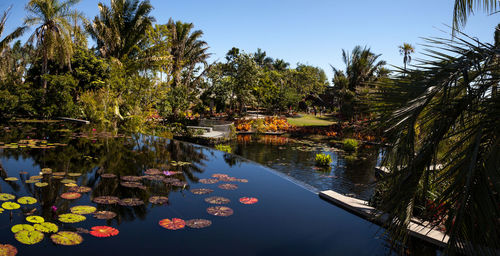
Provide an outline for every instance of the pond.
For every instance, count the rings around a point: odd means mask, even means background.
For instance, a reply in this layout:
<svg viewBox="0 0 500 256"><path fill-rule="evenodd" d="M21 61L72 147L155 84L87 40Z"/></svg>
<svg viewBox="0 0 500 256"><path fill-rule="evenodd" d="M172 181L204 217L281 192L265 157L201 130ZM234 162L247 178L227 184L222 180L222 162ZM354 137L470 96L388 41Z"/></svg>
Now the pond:
<svg viewBox="0 0 500 256"><path fill-rule="evenodd" d="M200 146L162 138L140 135L118 135L89 129L79 130L64 123L51 125L20 125L0 126L1 202L4 208L20 208L9 210L5 209L0 215L0 242L15 246L21 255L156 255L160 254L181 255L386 255L391 253L382 229L322 200L314 193L278 175L273 170L242 158ZM78 243L72 246L59 244Z"/></svg>
<svg viewBox="0 0 500 256"><path fill-rule="evenodd" d="M380 153L378 148L371 146L362 147L357 154L359 156L355 158L348 157L342 152L326 144L274 135L239 135L236 141L232 143L233 153L267 166L289 177L313 191L318 192L324 190L333 190L337 192L361 199L368 200L373 195L376 181L374 172L374 168L380 161ZM315 155L318 153L324 153L331 156L332 162L328 168L319 168L315 166Z"/></svg>

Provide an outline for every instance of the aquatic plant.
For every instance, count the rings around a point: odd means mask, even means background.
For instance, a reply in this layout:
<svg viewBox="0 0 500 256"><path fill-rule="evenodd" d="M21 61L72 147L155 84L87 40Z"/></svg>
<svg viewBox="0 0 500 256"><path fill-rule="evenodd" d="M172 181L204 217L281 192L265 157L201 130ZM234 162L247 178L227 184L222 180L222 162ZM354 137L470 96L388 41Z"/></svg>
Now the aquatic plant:
<svg viewBox="0 0 500 256"><path fill-rule="evenodd" d="M347 152L355 152L357 149L359 145L357 140L353 139L350 139L348 138L343 140L343 149Z"/></svg>
<svg viewBox="0 0 500 256"><path fill-rule="evenodd" d="M225 152L230 153L232 153L232 149L230 145L217 144L215 147L215 149Z"/></svg>
<svg viewBox="0 0 500 256"><path fill-rule="evenodd" d="M332 161L331 156L327 154L321 153L317 154L316 154L315 158L315 162L317 166L329 166Z"/></svg>

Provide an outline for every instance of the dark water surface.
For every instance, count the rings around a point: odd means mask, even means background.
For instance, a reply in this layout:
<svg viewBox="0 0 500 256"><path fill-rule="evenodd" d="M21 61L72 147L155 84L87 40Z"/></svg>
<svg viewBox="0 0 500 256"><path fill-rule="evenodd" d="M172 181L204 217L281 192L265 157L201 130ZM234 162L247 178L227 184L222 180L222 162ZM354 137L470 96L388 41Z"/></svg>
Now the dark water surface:
<svg viewBox="0 0 500 256"><path fill-rule="evenodd" d="M260 163L291 177L296 180L307 185L312 191L316 192L330 189L340 193L365 200L368 200L374 193L375 181L374 168L378 162L380 162L379 150L370 146L361 149L357 154L360 157L354 158L350 158L339 151L325 144L317 143L309 141L293 139L281 136L271 135L254 136L250 135L239 135L237 141L232 144L234 153L243 157ZM315 155L318 153L324 153L331 156L332 162L329 167L320 169L315 166Z"/></svg>
<svg viewBox="0 0 500 256"><path fill-rule="evenodd" d="M279 176L272 170L244 159L199 146L166 139L138 135L123 137L91 130L85 133L72 133L62 124L56 124L56 128L45 125L23 125L19 128L2 126L0 135L1 191L15 195L16 199L23 196L34 196L39 203L11 211L6 210L0 214L0 243L14 245L19 251L19 255L229 255L387 255L390 251L380 228L322 200L315 194ZM58 225L60 230L74 231L78 228L90 229L94 226L109 225L121 231L117 236L105 238L94 237L89 234L80 234L85 239L79 246L59 246L52 242L49 234L45 234L44 240L34 245L25 245L17 241L10 229L15 224L28 223L24 217L35 208L34 214ZM60 195L70 189L51 175L43 175L42 181L49 182L48 186L40 188L24 182L31 176L39 175L41 168L50 168L55 172L75 172L83 174L75 179L78 185L91 187L92 191L82 194L81 198L73 200L62 199ZM148 168L183 172L172 177L188 182L185 187L172 186L161 180L140 180L145 188L130 188L120 185L120 176L130 175L143 176ZM57 215L68 213L70 208L77 205L92 205L101 210L113 211L118 214L113 220L98 220L88 214L85 221L72 224L58 222ZM203 229L186 228L179 230L167 230L157 223L164 218L180 218L185 220L200 218L212 221L212 225ZM212 206L203 200L210 196L222 196L232 200L227 206L234 210L234 214L227 217L214 216L207 213L206 208ZM122 198L138 198L145 203L141 206L131 207L116 205L104 205L93 203L90 199L108 194ZM210 177L217 172L241 179L247 179L249 183L235 182L219 182L215 184L201 184L197 180ZM169 205L153 205L147 201L152 196L169 196ZM39 142L28 147L8 143L18 143L24 139L47 139L47 144ZM259 199L258 203L246 206L238 201L239 197L255 197ZM195 188L209 188L215 191L207 195L195 195L189 191ZM217 187L222 183L238 184L237 190L224 190ZM172 161L183 161L192 163L181 167L172 165ZM102 173L112 173L119 176L113 179L101 178ZM19 181L5 181L5 177L18 177Z"/></svg>

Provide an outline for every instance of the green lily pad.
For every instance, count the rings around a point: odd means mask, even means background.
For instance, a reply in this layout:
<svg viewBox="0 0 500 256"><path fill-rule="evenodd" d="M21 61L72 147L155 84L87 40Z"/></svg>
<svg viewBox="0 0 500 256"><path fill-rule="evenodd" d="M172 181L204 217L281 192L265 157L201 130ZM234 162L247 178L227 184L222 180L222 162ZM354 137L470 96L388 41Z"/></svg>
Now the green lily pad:
<svg viewBox="0 0 500 256"><path fill-rule="evenodd" d="M62 231L55 234L51 235L51 238L54 243L61 245L77 245L83 242L83 238L77 233L68 231Z"/></svg>
<svg viewBox="0 0 500 256"><path fill-rule="evenodd" d="M82 215L69 213L67 214L63 214L59 215L59 216L58 220L64 223L75 223L80 222L86 220L86 217Z"/></svg>
<svg viewBox="0 0 500 256"><path fill-rule="evenodd" d="M0 201L7 201L12 200L16 197L14 195L6 193L0 193Z"/></svg>
<svg viewBox="0 0 500 256"><path fill-rule="evenodd" d="M13 210L21 208L20 207L20 205L14 202L5 202L2 204L2 208L9 210Z"/></svg>
<svg viewBox="0 0 500 256"><path fill-rule="evenodd" d="M28 224L19 224L12 226L11 230L13 233L17 233L17 232L25 230L26 231L31 231L35 230L33 226Z"/></svg>
<svg viewBox="0 0 500 256"><path fill-rule="evenodd" d="M38 243L43 240L44 236L43 233L35 230L33 231L32 231L23 230L16 233L15 234L15 239L24 244L31 245Z"/></svg>
<svg viewBox="0 0 500 256"><path fill-rule="evenodd" d="M35 216L30 216L26 217L26 221L33 223L41 223L45 222L45 219L44 218L40 216L37 216L33 215Z"/></svg>
<svg viewBox="0 0 500 256"><path fill-rule="evenodd" d="M96 207L92 206L80 205L82 206L75 206L71 208L70 209L71 212L75 214L89 214L93 213L97 210Z"/></svg>
<svg viewBox="0 0 500 256"><path fill-rule="evenodd" d="M34 184L35 186L39 187L43 187L48 186L48 183L44 182L38 182Z"/></svg>
<svg viewBox="0 0 500 256"><path fill-rule="evenodd" d="M34 229L41 232L46 233L54 233L58 232L58 227L56 224L49 222L43 222L45 223L40 223L34 224Z"/></svg>
<svg viewBox="0 0 500 256"><path fill-rule="evenodd" d="M35 204L37 201L38 200L32 197L26 196L24 197L18 198L17 201L18 203L23 204Z"/></svg>

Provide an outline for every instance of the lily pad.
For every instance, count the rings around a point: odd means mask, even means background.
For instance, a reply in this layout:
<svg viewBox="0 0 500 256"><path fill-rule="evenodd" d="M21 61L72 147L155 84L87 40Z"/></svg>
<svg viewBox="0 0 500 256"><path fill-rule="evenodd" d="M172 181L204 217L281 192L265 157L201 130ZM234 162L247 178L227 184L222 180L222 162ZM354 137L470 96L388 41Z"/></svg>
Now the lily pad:
<svg viewBox="0 0 500 256"><path fill-rule="evenodd" d="M38 243L43 240L44 236L42 232L34 230L32 231L23 230L16 233L15 234L15 239L24 244L31 245Z"/></svg>
<svg viewBox="0 0 500 256"><path fill-rule="evenodd" d="M108 226L95 226L91 228L90 234L96 237L109 237L114 236L119 234L119 230L115 228Z"/></svg>
<svg viewBox="0 0 500 256"><path fill-rule="evenodd" d="M191 228L197 228L195 229L205 228L211 225L213 223L209 220L203 219L191 219L186 221L186 226L190 227Z"/></svg>
<svg viewBox="0 0 500 256"><path fill-rule="evenodd" d="M147 175L143 176L143 178L148 180L155 181L161 181L165 179L165 177L164 176L156 175Z"/></svg>
<svg viewBox="0 0 500 256"><path fill-rule="evenodd" d="M215 190L203 188L198 188L200 189L191 189L190 191L194 194L199 195L212 193Z"/></svg>
<svg viewBox="0 0 500 256"><path fill-rule="evenodd" d="M200 179L199 182L205 184L214 184L218 182L220 180L216 179Z"/></svg>
<svg viewBox="0 0 500 256"><path fill-rule="evenodd" d="M52 169L50 168L42 168L41 171L42 174L52 174Z"/></svg>
<svg viewBox="0 0 500 256"><path fill-rule="evenodd" d="M45 222L45 219L43 217L39 216L32 215L34 216L30 216L26 217L26 221L33 223L41 223Z"/></svg>
<svg viewBox="0 0 500 256"><path fill-rule="evenodd" d="M29 205L37 203L37 199L36 199L32 197L26 196L24 197L18 198L17 201L18 203L23 204L27 204Z"/></svg>
<svg viewBox="0 0 500 256"><path fill-rule="evenodd" d="M35 230L45 233L54 233L58 232L59 229L57 225L53 223L49 222L42 222L44 223L34 224L34 225Z"/></svg>
<svg viewBox="0 0 500 256"><path fill-rule="evenodd" d="M8 177L4 179L6 180L4 181L16 181L19 179L15 177Z"/></svg>
<svg viewBox="0 0 500 256"><path fill-rule="evenodd" d="M163 174L166 176L170 176L178 174L179 174L183 173L179 171L163 171Z"/></svg>
<svg viewBox="0 0 500 256"><path fill-rule="evenodd" d="M226 204L230 203L230 199L223 197L218 196L215 196L211 197L205 198L205 202L212 204Z"/></svg>
<svg viewBox="0 0 500 256"><path fill-rule="evenodd" d="M6 209L7 210L12 210L19 209L20 207L20 205L14 202L5 202L2 204L2 208Z"/></svg>
<svg viewBox="0 0 500 256"><path fill-rule="evenodd" d="M63 222L64 223L75 223L80 222L86 220L86 217L82 215L78 214L66 213L68 214L63 214L59 215L59 221Z"/></svg>
<svg viewBox="0 0 500 256"><path fill-rule="evenodd" d="M244 183L248 183L248 180L246 179L237 179L238 182Z"/></svg>
<svg viewBox="0 0 500 256"><path fill-rule="evenodd" d="M98 196L100 197L95 197L92 201L99 204L115 204L119 202L121 200L117 197L113 196Z"/></svg>
<svg viewBox="0 0 500 256"><path fill-rule="evenodd" d="M39 180L29 179L30 180L26 180L25 183L28 183L26 184L41 182Z"/></svg>
<svg viewBox="0 0 500 256"><path fill-rule="evenodd" d="M82 205L78 206L75 206L71 208L70 209L71 212L75 214L80 214L84 215L85 214L89 214L93 213L97 210L96 207L92 206Z"/></svg>
<svg viewBox="0 0 500 256"><path fill-rule="evenodd" d="M149 202L153 204L164 204L168 203L168 197L162 196L153 196L149 198Z"/></svg>
<svg viewBox="0 0 500 256"><path fill-rule="evenodd" d="M184 220L177 218L172 218L171 220L169 219L163 219L159 221L159 225L166 229L173 230L183 229L184 228L186 224Z"/></svg>
<svg viewBox="0 0 500 256"><path fill-rule="evenodd" d="M64 179L60 181L60 182L64 184L65 183L76 183L76 181L72 179Z"/></svg>
<svg viewBox="0 0 500 256"><path fill-rule="evenodd" d="M117 176L115 174L109 173L108 173L101 174L101 177L104 178L114 178Z"/></svg>
<svg viewBox="0 0 500 256"><path fill-rule="evenodd" d="M30 179L34 180L38 180L43 178L43 176L31 176Z"/></svg>
<svg viewBox="0 0 500 256"><path fill-rule="evenodd" d="M68 231L62 231L55 234L51 235L51 240L55 243L61 245L77 245L83 242L83 238L77 233Z"/></svg>
<svg viewBox="0 0 500 256"><path fill-rule="evenodd" d="M215 173L217 174L213 174L212 177L217 178L226 177L230 177L226 174L225 174Z"/></svg>
<svg viewBox="0 0 500 256"><path fill-rule="evenodd" d="M65 183L64 186L69 187L76 187L79 186L75 183Z"/></svg>
<svg viewBox="0 0 500 256"><path fill-rule="evenodd" d="M53 172L52 174L55 176L63 176L67 173L63 172Z"/></svg>
<svg viewBox="0 0 500 256"><path fill-rule="evenodd" d="M17 248L9 244L0 244L0 255L3 256L14 256L16 255L18 251Z"/></svg>
<svg viewBox="0 0 500 256"><path fill-rule="evenodd" d="M238 200L243 204L254 204L258 202L258 199L253 197L243 197Z"/></svg>
<svg viewBox="0 0 500 256"><path fill-rule="evenodd" d="M34 184L35 186L39 187L43 187L48 186L48 183L44 182L38 182Z"/></svg>
<svg viewBox="0 0 500 256"><path fill-rule="evenodd" d="M175 182L172 182L171 185L178 187L184 187L188 185L188 183L183 181L179 181Z"/></svg>
<svg viewBox="0 0 500 256"><path fill-rule="evenodd" d="M81 194L76 192L67 192L60 195L61 198L70 200L77 199L81 197Z"/></svg>
<svg viewBox="0 0 500 256"><path fill-rule="evenodd" d="M26 231L31 231L35 230L33 226L28 224L19 224L12 226L11 230L13 233L17 233L17 232L25 230Z"/></svg>
<svg viewBox="0 0 500 256"><path fill-rule="evenodd" d="M142 183L138 182L126 181L122 181L124 182L120 182L120 185L125 187L132 188L137 188L145 186Z"/></svg>
<svg viewBox="0 0 500 256"><path fill-rule="evenodd" d="M168 184L172 184L173 183L178 182L181 180L174 178L166 178L162 180L164 181L164 182Z"/></svg>
<svg viewBox="0 0 500 256"><path fill-rule="evenodd" d="M98 219L106 219L104 220L112 219L117 216L117 214L113 212L109 211L98 211L94 213L93 216Z"/></svg>
<svg viewBox="0 0 500 256"><path fill-rule="evenodd" d="M150 168L152 169L147 169L145 172L145 174L150 175L158 175L162 173L161 171L155 168Z"/></svg>
<svg viewBox="0 0 500 256"><path fill-rule="evenodd" d="M82 175L81 173L68 173L68 176L73 177L78 177Z"/></svg>
<svg viewBox="0 0 500 256"><path fill-rule="evenodd" d="M213 206L215 207L211 207L207 208L207 213L208 213L215 216L222 216L224 217L232 215L234 213L232 209L228 207L222 206Z"/></svg>
<svg viewBox="0 0 500 256"><path fill-rule="evenodd" d="M5 193L0 193L0 201L7 201L15 199L15 196L11 194Z"/></svg>
<svg viewBox="0 0 500 256"><path fill-rule="evenodd" d="M220 189L229 190L234 190L238 188L238 185L234 184L224 183L226 184L222 184L218 186Z"/></svg>
<svg viewBox="0 0 500 256"><path fill-rule="evenodd" d="M119 199L121 200L117 203L120 205L125 206L136 206L143 205L144 203L143 201L138 198L123 198L125 199Z"/></svg>
<svg viewBox="0 0 500 256"><path fill-rule="evenodd" d="M72 187L68 190L71 192L86 193L91 191L92 189L90 187L84 186L80 186L78 187Z"/></svg>
<svg viewBox="0 0 500 256"><path fill-rule="evenodd" d="M65 178L64 176L55 175L51 177L54 179L61 179L61 180Z"/></svg>

